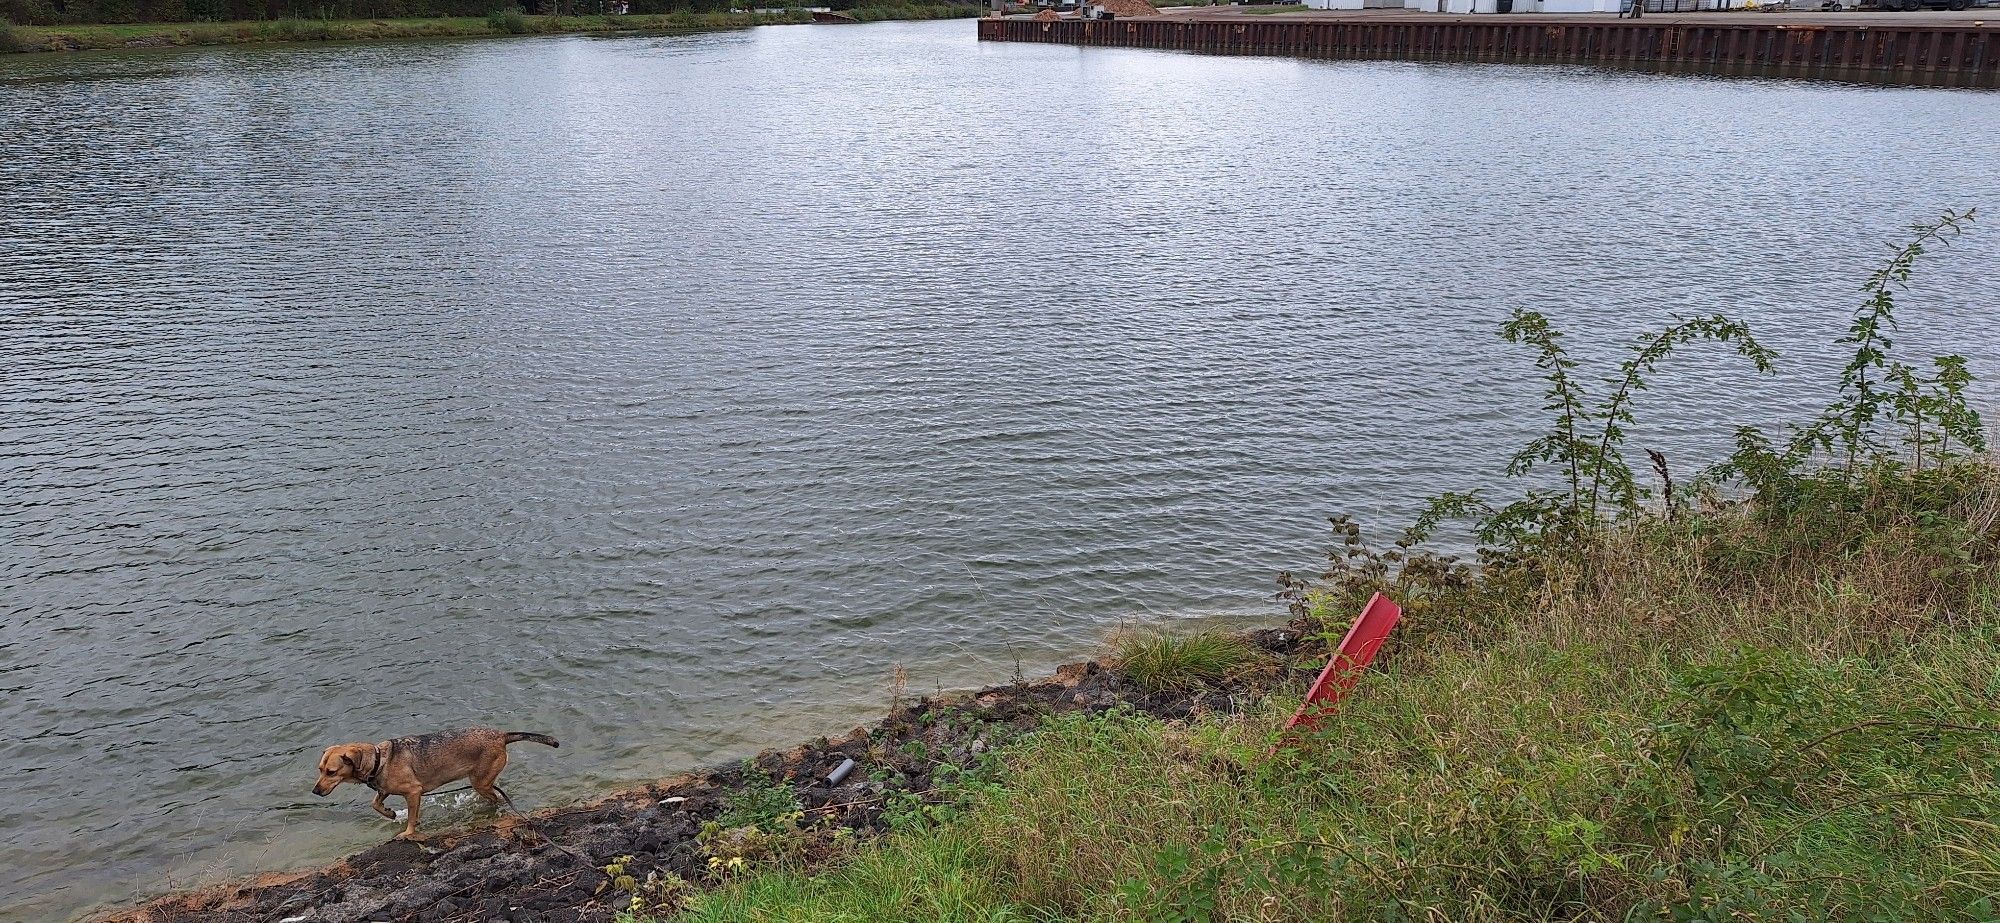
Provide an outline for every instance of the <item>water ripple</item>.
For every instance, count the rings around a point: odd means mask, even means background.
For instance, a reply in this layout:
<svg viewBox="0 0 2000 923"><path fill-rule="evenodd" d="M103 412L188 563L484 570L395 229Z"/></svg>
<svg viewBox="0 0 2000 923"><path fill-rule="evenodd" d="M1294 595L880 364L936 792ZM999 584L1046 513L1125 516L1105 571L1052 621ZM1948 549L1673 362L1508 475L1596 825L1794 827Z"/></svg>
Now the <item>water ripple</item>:
<svg viewBox="0 0 2000 923"><path fill-rule="evenodd" d="M659 38L576 38L38 56L0 64L0 371L0 918L59 918L98 902L236 872L319 861L388 832L357 800L301 797L318 747L477 721L562 733L560 756L525 754L508 787L539 803L849 725L884 705L893 664L911 667L913 689L988 681L1085 651L1121 621L1272 616L1271 573L1311 564L1328 512L1398 524L1427 492L1492 482L1505 451L1533 429L1538 386L1492 331L1513 306L1544 309L1594 358L1675 311L1744 314L1781 353L1787 375L1668 374L1641 407L1641 441L1693 466L1739 422L1771 422L1818 402L1860 274L1900 226L1949 206L1997 204L2000 97L1983 93L1661 77L1558 68L1335 62L976 44L965 22ZM1990 286L2000 262L1987 232L1935 258L1902 310L1908 347L1965 350L1988 378L2000 373Z"/></svg>

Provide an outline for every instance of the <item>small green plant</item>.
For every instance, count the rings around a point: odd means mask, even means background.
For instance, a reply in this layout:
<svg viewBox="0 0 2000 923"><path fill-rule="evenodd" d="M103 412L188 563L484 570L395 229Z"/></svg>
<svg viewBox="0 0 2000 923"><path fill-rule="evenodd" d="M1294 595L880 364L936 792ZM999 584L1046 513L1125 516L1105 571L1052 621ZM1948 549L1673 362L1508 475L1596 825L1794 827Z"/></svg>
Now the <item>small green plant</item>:
<svg viewBox="0 0 2000 923"><path fill-rule="evenodd" d="M1482 568L1454 556L1405 546L1378 549L1364 542L1360 525L1347 515L1330 517L1335 542L1326 550L1326 566L1315 578L1283 571L1279 576L1277 598L1288 603L1290 615L1315 628L1327 644L1336 646L1371 596L1379 592L1397 601L1404 611L1388 652L1421 643L1436 630L1484 629L1490 612L1507 610L1538 583L1537 561L1481 549Z"/></svg>
<svg viewBox="0 0 2000 923"><path fill-rule="evenodd" d="M1153 692L1180 691L1219 680L1254 662L1255 653L1243 640L1216 631L1206 631L1179 637L1150 632L1126 634L1115 641L1115 658L1121 670L1143 688Z"/></svg>
<svg viewBox="0 0 2000 923"><path fill-rule="evenodd" d="M486 16L487 26L494 31L512 34L522 34L530 32L532 28L522 8L517 6L492 10Z"/></svg>
<svg viewBox="0 0 2000 923"><path fill-rule="evenodd" d="M1885 265L1873 272L1862 288L1866 298L1841 343L1856 348L1840 378L1841 399L1827 409L1819 425L1799 435L1801 441L1830 448L1835 440L1844 454L1846 471L1851 475L1859 459L1884 451L1875 438L1876 423L1886 407L1891 418L1912 422L1915 432L1910 444L1917 469L1922 467L1924 444L1921 423L1926 413L1974 449L1983 444L1976 414L1963 406L1964 358L1945 355L1934 360L1940 371L1935 404L1924 401L1923 389L1910 367L1892 359L1895 293L1908 285L1916 262L1933 245L1946 245L1976 218L1976 208L1962 212L1948 211L1936 221L1911 226L1914 238L1895 250ZM1944 409L1956 397L1957 413ZM1882 384L1897 384L1896 390L1883 389Z"/></svg>
<svg viewBox="0 0 2000 923"><path fill-rule="evenodd" d="M767 832L775 832L792 827L804 811L792 787L749 763L745 763L744 782L740 788L726 797L725 808L715 821L724 829L751 827Z"/></svg>
<svg viewBox="0 0 2000 923"><path fill-rule="evenodd" d="M697 834L696 841L708 855L708 867L711 873L719 877L741 871L752 861L788 855L796 852L803 843L796 826L780 827L770 830L748 825L730 828L710 821ZM788 819L794 823L804 815L792 815Z"/></svg>
<svg viewBox="0 0 2000 923"><path fill-rule="evenodd" d="M947 823L960 817L983 799L997 796L1004 788L999 782L1004 768L997 749L989 748L976 755L965 767L953 762L940 762L933 766L930 790L922 792L896 790L885 794L884 815L892 829L900 830Z"/></svg>
<svg viewBox="0 0 2000 923"><path fill-rule="evenodd" d="M770 823L762 826L747 824L729 827L718 821L706 822L696 834L696 843L707 857L706 867L710 877L716 880L725 880L748 870L753 863L764 861L784 861L798 858L817 838L818 831L805 826L806 816L801 810L772 818Z"/></svg>
<svg viewBox="0 0 2000 923"><path fill-rule="evenodd" d="M691 886L687 881L671 871L649 870L643 879L638 878L633 867L636 857L624 854L601 868L608 880L598 888L599 893L610 890L629 897L627 903L615 916L616 923L642 923L656 919L656 915L666 915L676 913L688 907L693 896Z"/></svg>
<svg viewBox="0 0 2000 923"><path fill-rule="evenodd" d="M1886 263L1872 273L1862 287L1865 298L1839 343L1854 350L1840 374L1837 397L1811 424L1795 428L1781 447L1754 425L1738 428L1736 453L1703 477L1707 485L1739 480L1751 486L1765 511L1783 515L1803 505L1827 502L1846 506L1849 498L1829 494L1830 479L1817 474L1836 474L1839 487L1852 488L1873 468L1905 466L1914 471L1941 470L1958 458L1985 451L1983 420L1967 400L1966 389L1972 378L1963 355L1933 356L1930 377L1894 356L1896 292L1907 286L1917 261L1934 246L1947 245L1976 220L1976 208L1961 212L1948 210L1935 221L1910 226L1913 239L1894 249ZM1821 473L1806 468L1818 456L1837 463ZM1882 437L1885 428L1900 434L1901 452Z"/></svg>
<svg viewBox="0 0 2000 923"><path fill-rule="evenodd" d="M1505 341L1531 347L1546 385L1544 411L1550 413L1550 429L1513 454L1504 472L1510 478L1526 478L1543 466L1555 466L1560 479L1556 488L1530 488L1518 499L1497 507L1485 500L1480 491L1448 492L1435 496L1405 535L1405 546L1425 541L1445 519L1471 518L1480 544L1518 549L1529 545L1574 546L1609 519L1640 515L1644 496L1623 451L1635 399L1647 389L1651 375L1680 348L1701 341L1729 344L1760 373L1772 373L1774 354L1757 342L1746 323L1719 314L1681 319L1658 331L1640 336L1613 374L1603 379L1609 393L1594 401L1577 362L1562 343L1563 335L1540 312L1518 308L1500 330Z"/></svg>

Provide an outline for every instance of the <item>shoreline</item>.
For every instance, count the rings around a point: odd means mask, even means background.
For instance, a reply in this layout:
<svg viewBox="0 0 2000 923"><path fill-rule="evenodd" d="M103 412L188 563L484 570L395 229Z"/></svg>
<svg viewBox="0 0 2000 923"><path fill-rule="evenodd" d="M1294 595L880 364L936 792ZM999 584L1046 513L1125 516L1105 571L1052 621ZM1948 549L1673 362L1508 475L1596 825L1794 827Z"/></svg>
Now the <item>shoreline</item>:
<svg viewBox="0 0 2000 923"><path fill-rule="evenodd" d="M1045 678L919 698L874 723L781 750L766 750L738 765L722 765L634 785L594 799L500 818L488 825L435 831L421 843L391 840L317 868L271 872L151 898L135 906L99 908L78 918L93 923L323 923L355 919L460 923L478 920L529 919L551 923L608 923L631 899L604 867L619 862L621 874L642 880L655 873L682 878L699 892L728 880L729 870L710 867L706 846L731 795L773 782L790 789L818 837L800 858L810 864L837 856L843 845L887 832L890 801L921 803L935 792L933 782L971 769L1000 744L1032 730L1052 715L1128 708L1167 720L1234 712L1263 694L1317 672L1316 661L1297 662L1322 647L1303 621L1237 633L1259 656L1256 664L1227 681L1176 693L1147 693L1103 656L1061 666ZM850 757L858 765L839 785L825 785L825 775Z"/></svg>
<svg viewBox="0 0 2000 923"><path fill-rule="evenodd" d="M0 54L49 54L84 51L270 44L291 44L429 38L486 38L512 36L571 34L677 34L744 29L760 26L812 24L812 15L802 9L779 13L691 13L566 16L497 15L485 17L444 17L393 19L305 19L14 26L0 20ZM854 11L864 21L917 20L972 17L977 8L943 4L861 8Z"/></svg>

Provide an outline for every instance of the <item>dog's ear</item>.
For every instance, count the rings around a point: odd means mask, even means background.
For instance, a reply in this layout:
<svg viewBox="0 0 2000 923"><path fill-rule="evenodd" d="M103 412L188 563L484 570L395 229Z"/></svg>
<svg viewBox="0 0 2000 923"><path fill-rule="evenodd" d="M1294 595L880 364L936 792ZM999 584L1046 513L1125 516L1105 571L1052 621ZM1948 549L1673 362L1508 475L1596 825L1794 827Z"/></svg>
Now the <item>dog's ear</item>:
<svg viewBox="0 0 2000 923"><path fill-rule="evenodd" d="M340 758L341 762L345 764L349 770L359 773L359 769L353 757L351 752L343 752Z"/></svg>

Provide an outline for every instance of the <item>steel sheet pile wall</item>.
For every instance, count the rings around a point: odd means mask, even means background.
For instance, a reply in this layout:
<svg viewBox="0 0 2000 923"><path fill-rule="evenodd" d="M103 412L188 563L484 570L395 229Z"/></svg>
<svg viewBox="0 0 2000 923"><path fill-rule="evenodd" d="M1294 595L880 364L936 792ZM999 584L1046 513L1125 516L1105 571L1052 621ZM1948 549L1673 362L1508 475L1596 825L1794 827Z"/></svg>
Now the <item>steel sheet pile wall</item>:
<svg viewBox="0 0 2000 923"><path fill-rule="evenodd" d="M1272 54L1338 58L1600 64L1707 73L1787 76L1951 86L2000 87L2000 29L1955 22L1940 25L1784 24L1775 16L1734 24L1610 21L1567 23L1494 16L1484 21L1465 20L1354 22L1300 20L1243 22L1214 19L1151 18L1121 21L981 19L980 39L1239 54Z"/></svg>

